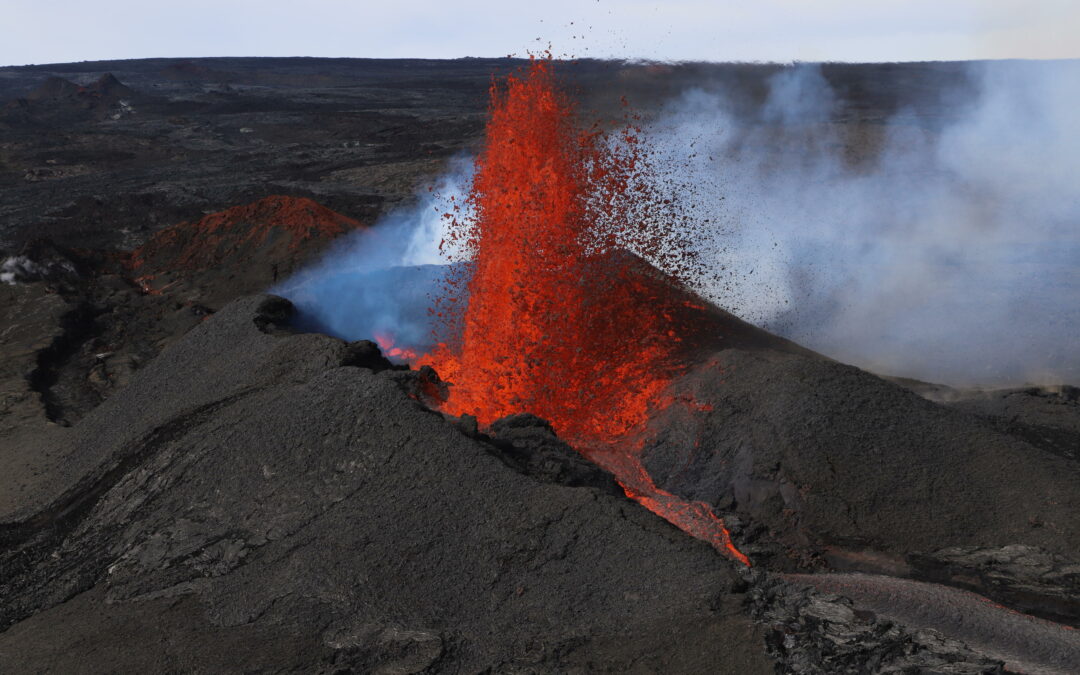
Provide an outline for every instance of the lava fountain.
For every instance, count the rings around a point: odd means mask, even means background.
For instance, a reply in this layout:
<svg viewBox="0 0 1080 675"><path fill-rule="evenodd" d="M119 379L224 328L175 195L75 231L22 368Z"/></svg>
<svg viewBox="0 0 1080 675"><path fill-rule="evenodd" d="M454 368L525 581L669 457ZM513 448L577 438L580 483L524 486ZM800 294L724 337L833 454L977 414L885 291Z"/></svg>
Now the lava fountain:
<svg viewBox="0 0 1080 675"><path fill-rule="evenodd" d="M452 387L442 410L451 415L473 414L483 426L505 415L527 411L550 420L560 435L589 458L612 471L629 496L695 536L709 541L730 556L750 564L734 547L722 522L706 504L685 502L656 487L639 462L635 439L680 367L678 353L687 331L679 322L686 294L672 293L669 279L676 279L694 263L666 199L650 179L649 153L632 118L608 132L598 125L582 127L572 100L558 87L551 59L533 59L523 72L508 77L504 87L492 84L490 117L467 205L451 214L447 245L472 259L468 275L452 279L434 310L456 335L414 363L433 366Z"/></svg>

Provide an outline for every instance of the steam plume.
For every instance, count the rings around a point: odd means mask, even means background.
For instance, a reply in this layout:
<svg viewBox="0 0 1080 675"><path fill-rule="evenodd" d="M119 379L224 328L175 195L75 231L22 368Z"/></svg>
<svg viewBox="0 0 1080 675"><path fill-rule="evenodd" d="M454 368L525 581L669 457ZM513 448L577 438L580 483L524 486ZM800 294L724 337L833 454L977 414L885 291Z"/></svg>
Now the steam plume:
<svg viewBox="0 0 1080 675"><path fill-rule="evenodd" d="M432 325L428 312L433 295L441 289L448 270L440 249L445 229L444 215L458 205L463 205L471 181L472 161L466 158L459 158L451 162L447 172L433 184L420 190L412 204L390 212L370 229L357 231L342 239L315 265L302 271L270 291L288 298L297 306L301 320L307 327L349 339L392 339L396 344L416 348L430 344Z"/></svg>
<svg viewBox="0 0 1080 675"><path fill-rule="evenodd" d="M668 185L693 186L684 220L702 258L699 290L732 312L831 356L879 372L954 384L998 384L1080 382L1080 179L1080 128L1074 111L1080 109L1080 62L989 62L968 66L976 95L948 109L946 118L921 116L903 107L889 119L853 120L817 65L784 67L769 79L766 101L750 116L738 94L703 85L666 104L645 132ZM446 272L438 250L446 225L441 215L462 202L471 181L472 162L461 158L430 192L422 191L415 206L393 212L371 230L351 236L317 265L273 290L293 299L312 326L353 340L388 332L401 344L421 348L430 342L431 322L427 312Z"/></svg>
<svg viewBox="0 0 1080 675"><path fill-rule="evenodd" d="M770 79L768 99L750 119L737 114L732 94L695 88L669 104L652 127L650 141L670 158L671 171L686 172L716 222L725 224L714 239L700 242L704 258L727 275L702 288L715 301L738 314L829 355L881 372L960 384L1080 381L1080 132L1075 111L1080 108L1080 62L990 62L969 66L978 95L943 121L922 119L903 109L884 125L864 123L861 130L835 122L842 106L817 66L801 65L785 68ZM857 132L885 132L879 152L869 161L854 164L846 154Z"/></svg>

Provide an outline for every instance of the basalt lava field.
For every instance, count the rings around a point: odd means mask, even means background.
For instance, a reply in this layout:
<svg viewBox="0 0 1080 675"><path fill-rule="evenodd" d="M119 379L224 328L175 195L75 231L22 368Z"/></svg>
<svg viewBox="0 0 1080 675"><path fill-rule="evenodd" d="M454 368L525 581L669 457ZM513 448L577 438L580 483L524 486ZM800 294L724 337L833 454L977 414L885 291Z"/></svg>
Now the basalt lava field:
<svg viewBox="0 0 1080 675"><path fill-rule="evenodd" d="M966 64L823 65L813 73L837 95L826 120L812 130L770 117L770 95L798 66L660 64L534 60L162 59L0 68L0 577L0 672L639 673L1080 673L1080 389L1055 382L981 388L856 367L743 319L736 301L756 267L720 270L700 242L729 226L693 210L714 194L654 145L652 131L675 98L708 82L729 92L742 146L776 148L827 129L852 172L872 172L897 136L942 134L978 88ZM461 191L433 200L442 176L461 174ZM410 254L419 240L438 261Z"/></svg>

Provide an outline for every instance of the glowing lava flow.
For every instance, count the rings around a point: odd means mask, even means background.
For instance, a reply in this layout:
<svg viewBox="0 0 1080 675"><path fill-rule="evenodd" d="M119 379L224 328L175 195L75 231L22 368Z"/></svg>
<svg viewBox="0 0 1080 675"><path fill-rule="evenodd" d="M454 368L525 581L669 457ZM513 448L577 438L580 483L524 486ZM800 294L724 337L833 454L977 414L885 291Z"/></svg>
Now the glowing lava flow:
<svg viewBox="0 0 1080 675"><path fill-rule="evenodd" d="M704 504L689 504L657 488L639 464L633 438L647 420L651 409L678 369L675 356L682 334L675 301L655 279L657 272L628 250L649 254L667 272L677 271L687 262L675 234L658 215L670 201L658 198L644 175L648 162L635 128L629 124L613 135L579 127L571 101L557 88L551 61L534 59L526 73L509 77L505 89L492 86L491 115L468 202L475 217L452 219L450 242L472 255L471 277L454 285L436 309L460 329L460 336L416 361L433 367L452 386L443 410L453 415L472 414L485 426L505 415L528 411L550 420L560 435L588 456L591 448L623 448L617 461L605 461L631 497L682 528L748 564L732 544L723 524Z"/></svg>
<svg viewBox="0 0 1080 675"><path fill-rule="evenodd" d="M384 355L392 359L409 360L414 360L418 358L417 353L412 350L395 346L395 340L393 336L387 333L382 333L376 332L373 336L380 349Z"/></svg>
<svg viewBox="0 0 1080 675"><path fill-rule="evenodd" d="M735 547L722 519L718 517L708 504L698 501L686 501L658 487L641 465L636 456L624 454L604 457L606 453L597 452L589 455L591 459L613 473L628 496L696 538L706 541L722 552L750 567L750 560Z"/></svg>

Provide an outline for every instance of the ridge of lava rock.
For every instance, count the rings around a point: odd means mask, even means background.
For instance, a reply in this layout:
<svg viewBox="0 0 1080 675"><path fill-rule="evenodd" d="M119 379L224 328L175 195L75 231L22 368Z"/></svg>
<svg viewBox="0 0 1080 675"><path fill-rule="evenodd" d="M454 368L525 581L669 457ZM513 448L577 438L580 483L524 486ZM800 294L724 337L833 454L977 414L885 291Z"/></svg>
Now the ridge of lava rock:
<svg viewBox="0 0 1080 675"><path fill-rule="evenodd" d="M0 558L1 623L9 626L0 636L0 670L71 670L73 655L124 671L160 671L172 656L158 648L162 631L169 632L192 670L228 670L255 665L261 670L389 672L516 670L569 673L599 662L615 672L639 666L655 672L773 672L760 648L761 630L741 614L742 596L731 563L629 500L594 489L534 480L493 457L487 441L461 433L446 419L412 399L389 374L354 366L357 349L334 337L286 331L293 306L281 297L258 296L237 300L198 326L135 375L130 383L54 441L54 464L41 469L58 480L35 491L58 496L5 517L5 547ZM68 641L97 643L99 656L88 656ZM673 628L694 646L669 640Z"/></svg>
<svg viewBox="0 0 1080 675"><path fill-rule="evenodd" d="M308 198L272 195L252 203L233 207L204 217L192 223L181 223L156 233L149 241L132 252L127 264L130 269L137 271L163 271L204 270L227 262L239 262L254 255L260 248L269 247L286 256L300 252L301 247L317 240L329 240L363 226L358 221L338 213Z"/></svg>

